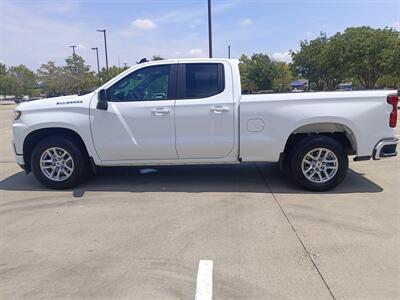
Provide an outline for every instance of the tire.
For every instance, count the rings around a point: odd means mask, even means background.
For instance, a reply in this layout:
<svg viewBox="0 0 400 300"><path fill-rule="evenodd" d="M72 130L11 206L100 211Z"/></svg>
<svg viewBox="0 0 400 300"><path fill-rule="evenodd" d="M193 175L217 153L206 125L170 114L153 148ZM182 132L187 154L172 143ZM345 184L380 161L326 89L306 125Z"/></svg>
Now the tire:
<svg viewBox="0 0 400 300"><path fill-rule="evenodd" d="M74 139L66 136L50 136L38 142L34 148L31 157L31 166L33 173L37 180L45 186L54 189L65 189L74 187L84 181L88 174L89 167L88 158L85 152ZM54 169L54 174L52 173Z"/></svg>
<svg viewBox="0 0 400 300"><path fill-rule="evenodd" d="M348 169L348 157L345 148L338 142L334 139L330 137L322 135L313 135L303 139L293 146L289 154L288 171L293 180L306 189L314 191L326 191L335 187L343 181L346 176Z"/></svg>

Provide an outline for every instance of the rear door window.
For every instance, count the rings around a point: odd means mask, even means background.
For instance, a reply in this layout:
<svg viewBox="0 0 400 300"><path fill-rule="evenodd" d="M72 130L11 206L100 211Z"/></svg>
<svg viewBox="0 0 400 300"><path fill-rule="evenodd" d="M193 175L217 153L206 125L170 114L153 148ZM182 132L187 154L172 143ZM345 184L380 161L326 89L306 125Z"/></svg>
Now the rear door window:
<svg viewBox="0 0 400 300"><path fill-rule="evenodd" d="M218 94L224 91L225 83L224 74L224 68L222 64L218 63L193 63L191 64L183 64L179 66L179 93L178 98L182 99L186 99L207 98Z"/></svg>

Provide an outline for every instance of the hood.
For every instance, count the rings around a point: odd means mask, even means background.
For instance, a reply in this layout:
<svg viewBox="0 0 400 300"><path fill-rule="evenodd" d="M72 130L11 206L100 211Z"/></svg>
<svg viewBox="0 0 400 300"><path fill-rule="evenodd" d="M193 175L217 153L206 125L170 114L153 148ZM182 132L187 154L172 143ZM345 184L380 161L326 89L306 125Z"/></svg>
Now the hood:
<svg viewBox="0 0 400 300"><path fill-rule="evenodd" d="M22 111L36 110L51 109L61 109L75 107L79 107L88 106L88 103L93 95L92 93L81 96L75 95L64 96L51 98L46 98L22 103L18 105L16 109Z"/></svg>

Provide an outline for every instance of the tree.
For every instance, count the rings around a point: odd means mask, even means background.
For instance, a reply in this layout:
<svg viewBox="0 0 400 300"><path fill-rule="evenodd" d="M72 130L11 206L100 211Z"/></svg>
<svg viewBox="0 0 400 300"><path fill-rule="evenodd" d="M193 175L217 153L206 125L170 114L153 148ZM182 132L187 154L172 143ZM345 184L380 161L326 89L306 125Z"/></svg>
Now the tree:
<svg viewBox="0 0 400 300"><path fill-rule="evenodd" d="M34 88L36 84L36 78L35 73L22 64L17 66L13 66L8 69L8 73L9 79L7 79L12 93L17 97L25 95L31 95Z"/></svg>
<svg viewBox="0 0 400 300"><path fill-rule="evenodd" d="M63 67L64 76L66 81L65 80L66 91L69 93L78 93L85 92L94 89L98 84L98 80L94 72L90 70L90 66L85 64L84 60L80 55L74 54L66 59L66 66Z"/></svg>
<svg viewBox="0 0 400 300"><path fill-rule="evenodd" d="M5 64L0 63L0 96L1 94L4 98L4 100L6 96L8 91L7 90L6 79L7 73L7 69Z"/></svg>
<svg viewBox="0 0 400 300"><path fill-rule="evenodd" d="M400 77L400 33L398 30L397 35L397 41L392 51L386 51L386 57L389 56L389 58L387 59L388 65L389 63L388 69L392 71L394 75Z"/></svg>
<svg viewBox="0 0 400 300"><path fill-rule="evenodd" d="M107 77L107 72L106 68L103 67L100 71L99 77L101 78L101 82L105 83L106 82L110 79L111 79L115 77L121 73L129 68L130 67L125 66L121 68L114 65L115 66L111 66L108 71L108 80Z"/></svg>
<svg viewBox="0 0 400 300"><path fill-rule="evenodd" d="M5 64L0 63L0 78L2 78L7 75L7 68Z"/></svg>
<svg viewBox="0 0 400 300"><path fill-rule="evenodd" d="M290 68L288 64L284 62L277 62L279 61L275 62L275 67L273 79L273 90L279 92L285 92L289 90L289 85L293 78L291 72Z"/></svg>
<svg viewBox="0 0 400 300"><path fill-rule="evenodd" d="M153 55L151 59L153 61L164 60L164 58L162 56L158 55Z"/></svg>
<svg viewBox="0 0 400 300"><path fill-rule="evenodd" d="M0 63L0 95L4 97L2 98L5 100L7 95L12 95L16 86L16 79L11 77L8 72L6 65Z"/></svg>
<svg viewBox="0 0 400 300"><path fill-rule="evenodd" d="M374 29L370 27L351 27L346 29L344 33L339 36L343 42L344 48L344 59L350 72L354 77L358 78L365 88L372 89L380 78L385 75L395 72L399 72L400 60L399 48L400 44L399 39L400 39L399 32L393 29L386 28L384 29Z"/></svg>
<svg viewBox="0 0 400 300"><path fill-rule="evenodd" d="M243 53L239 60L240 61L239 68L240 69L241 85L242 91L246 93L255 90L255 86L254 84L249 78L250 58L244 54Z"/></svg>
<svg viewBox="0 0 400 300"><path fill-rule="evenodd" d="M274 62L270 59L268 55L264 54L253 54L250 58L243 54L240 58L240 64L239 66L241 74L242 86L242 90L246 91L263 90L272 90L272 85L273 77L275 69Z"/></svg>
<svg viewBox="0 0 400 300"><path fill-rule="evenodd" d="M309 41L305 40L300 42L300 50L296 52L292 51L291 53L293 61L292 67L294 75L306 78L311 82L314 83L319 90L334 90L339 83L346 77L346 73L344 53L345 49L339 34L332 37L328 38L325 33L321 33L320 36L313 40Z"/></svg>
<svg viewBox="0 0 400 300"><path fill-rule="evenodd" d="M37 75L38 79L43 91L47 97L51 97L63 95L67 93L68 91L65 86L65 76L62 67L56 66L55 61L50 61L46 64L42 64L40 68L37 71Z"/></svg>
<svg viewBox="0 0 400 300"><path fill-rule="evenodd" d="M384 75L380 78L378 80L376 84L377 87L380 88L388 88L395 89L399 87L400 87L400 76L393 73L393 75Z"/></svg>

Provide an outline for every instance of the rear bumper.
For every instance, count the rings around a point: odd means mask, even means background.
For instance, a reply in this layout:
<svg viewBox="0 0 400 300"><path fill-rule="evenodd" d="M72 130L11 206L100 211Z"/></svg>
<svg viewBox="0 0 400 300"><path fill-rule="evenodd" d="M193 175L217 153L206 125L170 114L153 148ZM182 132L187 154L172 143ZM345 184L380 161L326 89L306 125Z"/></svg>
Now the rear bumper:
<svg viewBox="0 0 400 300"><path fill-rule="evenodd" d="M397 156L397 152L396 150L398 142L399 144L399 139L392 137L394 138L385 138L379 141L374 148L372 156L374 160L378 160L382 158Z"/></svg>

